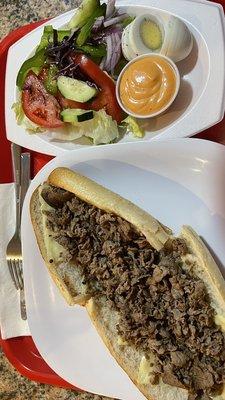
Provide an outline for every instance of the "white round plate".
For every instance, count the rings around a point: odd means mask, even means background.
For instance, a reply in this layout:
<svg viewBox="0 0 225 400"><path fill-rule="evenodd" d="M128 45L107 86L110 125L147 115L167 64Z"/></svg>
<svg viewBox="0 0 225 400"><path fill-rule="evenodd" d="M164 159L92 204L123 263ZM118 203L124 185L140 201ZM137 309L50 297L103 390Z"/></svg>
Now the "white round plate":
<svg viewBox="0 0 225 400"><path fill-rule="evenodd" d="M37 246L29 214L29 204L31 195L34 189L45 180L51 171L58 166L66 166L82 173L132 201L150 213L166 225L172 228L175 233L179 232L183 224L189 224L195 229L212 251L220 266L225 265L224 239L225 235L225 186L225 150L224 146L206 141L194 139L177 139L163 142L142 143L113 146L98 147L68 152L53 160L42 169L32 182L26 197L22 217L22 236L24 267L25 289L29 327L34 341L43 358L56 373L72 384L88 391L126 400L143 400L144 398L111 356L93 327L84 309L78 306L72 307L67 305L55 285L50 278Z"/></svg>
<svg viewBox="0 0 225 400"><path fill-rule="evenodd" d="M217 123L223 118L224 110L225 72L225 49L224 26L224 15L222 5L204 0L142 0L138 1L132 0L118 0L116 5L131 15L138 15L150 12L154 13L158 9L174 14L181 18L186 22L194 37L194 47L189 57L177 64L181 77L181 86L176 100L165 114L145 121L144 126L147 135L141 140L148 141L155 139L161 139L185 137L191 136ZM89 141L83 139L71 142L55 141L51 139L51 134L29 135L22 127L17 125L12 105L17 100L16 77L20 66L39 42L43 30L43 24L10 47L8 54L6 73L6 92L5 96L6 106L5 116L7 137L11 141L33 150L52 155L59 155L62 151L77 149L81 147L92 147ZM75 11L71 11L49 21L44 25L51 24L57 29L69 21ZM140 142L130 134L126 134L119 142Z"/></svg>

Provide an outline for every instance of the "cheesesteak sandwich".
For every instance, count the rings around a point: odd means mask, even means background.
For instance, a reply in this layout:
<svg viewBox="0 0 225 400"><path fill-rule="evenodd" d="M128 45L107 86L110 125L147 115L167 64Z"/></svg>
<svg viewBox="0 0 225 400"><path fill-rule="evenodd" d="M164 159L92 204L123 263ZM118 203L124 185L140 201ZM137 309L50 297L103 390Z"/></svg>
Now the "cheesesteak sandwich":
<svg viewBox="0 0 225 400"><path fill-rule="evenodd" d="M30 205L31 217L40 251L51 275L67 302L71 305L78 304L86 306L91 319L112 355L147 399L164 400L225 399L225 283L219 270L208 250L199 237L190 227L184 226L179 237L174 237L169 229L134 204L83 176L66 168L57 168L51 173L46 182L34 191Z"/></svg>

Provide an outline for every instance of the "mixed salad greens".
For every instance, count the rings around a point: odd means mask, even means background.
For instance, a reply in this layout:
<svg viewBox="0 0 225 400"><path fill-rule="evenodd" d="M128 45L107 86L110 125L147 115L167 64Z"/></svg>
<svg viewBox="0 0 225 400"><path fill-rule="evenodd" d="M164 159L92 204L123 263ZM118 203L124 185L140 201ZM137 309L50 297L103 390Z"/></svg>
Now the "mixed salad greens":
<svg viewBox="0 0 225 400"><path fill-rule="evenodd" d="M121 128L131 131L136 137L142 137L144 133L134 118L123 113L116 99L115 86L115 80L127 61L123 57L121 49L121 39L123 30L134 18L115 8L115 0L108 0L107 4L100 4L99 0L84 0L77 11L64 29L56 30L50 25L45 26L40 42L33 56L24 62L19 71L16 83L20 93L19 99L13 106L17 119L18 124L23 124L26 129L33 133L44 132L54 129L54 139L63 140L74 140L83 136L87 136L92 139L94 144L109 143L119 139Z"/></svg>

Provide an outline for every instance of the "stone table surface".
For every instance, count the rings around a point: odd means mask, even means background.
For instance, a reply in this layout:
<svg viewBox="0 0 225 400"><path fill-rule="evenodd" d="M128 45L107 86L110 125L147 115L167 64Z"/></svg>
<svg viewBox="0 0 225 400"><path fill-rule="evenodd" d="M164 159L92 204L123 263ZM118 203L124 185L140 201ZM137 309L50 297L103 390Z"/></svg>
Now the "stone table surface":
<svg viewBox="0 0 225 400"><path fill-rule="evenodd" d="M87 393L82 394L71 390L60 389L49 385L35 383L21 376L10 364L0 349L0 399L3 400L69 400L77 399L82 400L107 400L107 398ZM5 0L0 0L0 13L1 17L0 30L0 40L11 31L25 24L46 18L56 16L77 6L78 1L62 0Z"/></svg>
<svg viewBox="0 0 225 400"><path fill-rule="evenodd" d="M11 31L19 27L28 23L37 21L51 17L54 17L58 15L71 9L75 8L80 1L78 0L36 0L0 0L1 23L0 24L0 38L4 37Z"/></svg>

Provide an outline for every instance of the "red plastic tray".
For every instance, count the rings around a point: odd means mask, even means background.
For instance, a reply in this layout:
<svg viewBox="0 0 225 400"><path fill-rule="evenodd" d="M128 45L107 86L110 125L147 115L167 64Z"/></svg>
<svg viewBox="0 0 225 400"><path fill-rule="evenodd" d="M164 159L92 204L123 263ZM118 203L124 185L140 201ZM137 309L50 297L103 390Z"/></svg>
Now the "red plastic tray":
<svg viewBox="0 0 225 400"><path fill-rule="evenodd" d="M6 340L2 340L0 335L0 344L6 356L13 366L23 375L34 381L55 385L60 387L78 389L61 378L47 365L39 353L33 341L31 336L18 337ZM10 142L6 139L4 115L4 101L5 79L5 72L7 53L10 46L26 34L44 22L44 21L39 22L24 26L10 33L0 44L0 74L1 78L0 83L0 98L2 102L0 109L0 148L1 152L0 163L0 183L7 183L12 181L11 155L10 150ZM31 151L31 172L33 177L52 157Z"/></svg>
<svg viewBox="0 0 225 400"><path fill-rule="evenodd" d="M40 355L33 341L31 336L25 337L19 337L6 340L2 340L0 335L0 344L6 356L13 366L23 375L34 381L55 385L61 387L78 389L73 386L58 376L45 362ZM7 53L10 46L26 34L44 22L44 21L39 22L24 26L10 33L0 44L0 97L1 101L0 112L0 148L1 152L0 163L0 183L12 182L10 144L6 137L5 132L4 109L5 72ZM225 144L225 117L220 123L209 129L195 136L196 137L209 140L216 142ZM32 177L36 174L52 157L31 151L30 150L32 163ZM222 0L221 3L224 8L225 0ZM210 98L209 105L210 107Z"/></svg>

